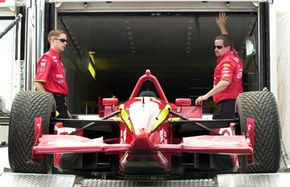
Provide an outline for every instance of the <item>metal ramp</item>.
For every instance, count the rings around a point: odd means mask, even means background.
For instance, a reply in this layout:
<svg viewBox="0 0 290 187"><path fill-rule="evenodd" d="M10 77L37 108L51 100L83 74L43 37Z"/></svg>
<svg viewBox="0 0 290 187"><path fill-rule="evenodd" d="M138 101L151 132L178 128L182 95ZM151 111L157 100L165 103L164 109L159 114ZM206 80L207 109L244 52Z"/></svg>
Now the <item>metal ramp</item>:
<svg viewBox="0 0 290 187"><path fill-rule="evenodd" d="M223 174L219 175L215 178L211 179L199 179L177 180L111 180L91 179L87 179L77 180L77 176L73 175L53 174L27 174L19 173L3 172L0 176L0 184L6 187L74 187L142 187L148 186L153 187L220 187L290 187L289 183L290 173L286 173L244 174Z"/></svg>
<svg viewBox="0 0 290 187"><path fill-rule="evenodd" d="M20 173L2 172L0 176L0 184L6 187L73 187L75 182L75 177L74 175L70 175L50 174L28 174Z"/></svg>
<svg viewBox="0 0 290 187"><path fill-rule="evenodd" d="M222 174L217 176L217 178L211 179L182 180L163 180L159 181L141 180L109 180L87 179L82 181L81 184L82 187L142 187L148 186L153 187L212 187L290 187L289 183L290 173L269 173L265 174Z"/></svg>
<svg viewBox="0 0 290 187"><path fill-rule="evenodd" d="M82 181L81 186L84 187L143 187L147 186L154 187L216 187L216 184L214 180L210 179L206 179L186 180L150 180L104 180L92 179L89 179Z"/></svg>
<svg viewBox="0 0 290 187"><path fill-rule="evenodd" d="M258 174L228 174L218 175L217 178L218 183L218 187L289 187L290 185L289 183L290 173L262 173Z"/></svg>

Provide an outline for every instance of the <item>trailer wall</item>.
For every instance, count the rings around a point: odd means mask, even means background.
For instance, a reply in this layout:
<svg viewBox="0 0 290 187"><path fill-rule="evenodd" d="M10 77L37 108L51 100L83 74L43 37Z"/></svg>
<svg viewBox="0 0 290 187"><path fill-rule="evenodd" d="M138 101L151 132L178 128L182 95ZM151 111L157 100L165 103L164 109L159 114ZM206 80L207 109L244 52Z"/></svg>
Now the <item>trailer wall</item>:
<svg viewBox="0 0 290 187"><path fill-rule="evenodd" d="M276 0L274 5L275 10L276 24L276 34L272 34L271 37L275 37L276 42L271 45L276 52L277 74L277 81L272 83L277 86L277 99L282 129L282 135L285 146L289 156L290 150L290 91L290 77L289 79L290 71L290 50L289 46L290 42L290 32L289 34L290 28L290 2L286 0ZM271 62L275 64L275 61Z"/></svg>

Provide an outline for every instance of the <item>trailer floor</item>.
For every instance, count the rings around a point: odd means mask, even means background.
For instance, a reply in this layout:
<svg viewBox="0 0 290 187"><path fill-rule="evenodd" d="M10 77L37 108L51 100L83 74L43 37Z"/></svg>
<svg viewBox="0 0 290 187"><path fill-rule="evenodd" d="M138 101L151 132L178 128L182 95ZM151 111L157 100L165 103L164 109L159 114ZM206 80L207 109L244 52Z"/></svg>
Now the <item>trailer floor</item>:
<svg viewBox="0 0 290 187"><path fill-rule="evenodd" d="M84 179L75 175L49 174L31 174L15 173L9 172L9 164L8 160L7 147L0 147L0 182L1 186L10 187L80 187L139 187L143 186L168 187L212 187L289 187L289 182L290 174L289 172L250 174L219 174L216 178L210 179L199 179L177 180L112 180L90 179Z"/></svg>

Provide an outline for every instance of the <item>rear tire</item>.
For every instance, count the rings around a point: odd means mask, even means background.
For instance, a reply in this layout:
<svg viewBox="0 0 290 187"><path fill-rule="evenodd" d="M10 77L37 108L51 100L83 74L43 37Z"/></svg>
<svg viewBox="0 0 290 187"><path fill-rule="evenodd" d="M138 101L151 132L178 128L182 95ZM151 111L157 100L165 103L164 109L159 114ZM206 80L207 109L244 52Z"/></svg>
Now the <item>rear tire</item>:
<svg viewBox="0 0 290 187"><path fill-rule="evenodd" d="M239 95L236 101L236 108L239 115L240 121L241 134L245 134L246 128L246 119L249 117L254 118L255 122L254 143L254 158L255 164L247 166L246 157L244 156L240 156L240 172L245 173L268 173L277 172L279 168L280 162L281 153L280 136L280 124L276 101L273 94L267 91L256 91L254 92L246 92Z"/></svg>
<svg viewBox="0 0 290 187"><path fill-rule="evenodd" d="M17 94L13 102L11 112L10 118L10 122L8 139L8 154L10 166L13 172L30 173L48 173L51 164L48 160L48 156L43 156L42 163L31 163L32 149L35 140L34 135L34 117L43 117L43 134L49 134L49 129L51 113L55 107L55 103L53 95L47 92L23 91Z"/></svg>

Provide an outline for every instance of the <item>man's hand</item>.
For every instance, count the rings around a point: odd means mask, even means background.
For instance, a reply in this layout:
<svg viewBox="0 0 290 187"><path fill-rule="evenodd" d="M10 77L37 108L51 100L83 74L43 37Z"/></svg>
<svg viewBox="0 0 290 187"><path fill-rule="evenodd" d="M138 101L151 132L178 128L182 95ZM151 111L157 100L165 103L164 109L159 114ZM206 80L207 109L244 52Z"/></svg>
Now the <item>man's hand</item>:
<svg viewBox="0 0 290 187"><path fill-rule="evenodd" d="M73 117L73 116L67 109L68 118L72 119Z"/></svg>
<svg viewBox="0 0 290 187"><path fill-rule="evenodd" d="M203 101L208 99L209 98L205 95L201 95L203 96L200 96L196 99L195 104L195 105L199 106L203 104L202 103Z"/></svg>
<svg viewBox="0 0 290 187"><path fill-rule="evenodd" d="M198 97L195 102L196 105L202 105L202 103L205 99L206 100L211 97L221 92L227 88L230 84L231 82L228 80L220 80L218 84L212 88L209 92L204 95Z"/></svg>
<svg viewBox="0 0 290 187"><path fill-rule="evenodd" d="M43 82L39 82L35 81L34 84L37 91L45 92L45 89L43 84L45 84Z"/></svg>
<svg viewBox="0 0 290 187"><path fill-rule="evenodd" d="M216 18L216 22L221 32L221 34L228 34L226 27L226 22L228 18L224 12L221 12Z"/></svg>

